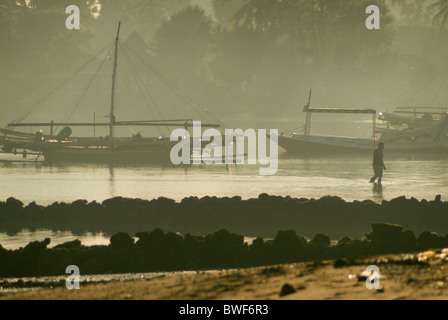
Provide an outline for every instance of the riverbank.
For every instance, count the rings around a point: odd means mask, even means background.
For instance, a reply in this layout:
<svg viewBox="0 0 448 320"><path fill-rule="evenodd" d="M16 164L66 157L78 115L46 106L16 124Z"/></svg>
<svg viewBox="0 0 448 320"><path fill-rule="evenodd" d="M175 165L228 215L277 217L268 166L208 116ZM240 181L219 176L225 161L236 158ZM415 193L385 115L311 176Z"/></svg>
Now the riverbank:
<svg viewBox="0 0 448 320"><path fill-rule="evenodd" d="M300 300L315 299L319 300L334 299L376 300L411 299L448 299L448 249L432 250L417 254L380 256L367 259L339 260L327 261L319 263L300 263L241 269L182 275L174 277L163 277L122 282L115 282L86 285L82 285L80 290L70 290L63 288L45 289L14 294L0 295L0 299L8 300L19 299L64 300L118 300L139 299L162 300L210 300L214 299L233 300ZM365 283L366 279L363 273L368 265L378 265L380 272L380 290L367 290Z"/></svg>

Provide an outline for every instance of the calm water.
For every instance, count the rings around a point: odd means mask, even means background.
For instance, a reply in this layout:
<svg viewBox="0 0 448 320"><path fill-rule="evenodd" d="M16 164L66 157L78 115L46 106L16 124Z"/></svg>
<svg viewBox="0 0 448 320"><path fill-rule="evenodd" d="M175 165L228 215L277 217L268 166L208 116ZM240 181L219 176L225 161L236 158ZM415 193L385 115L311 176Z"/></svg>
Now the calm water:
<svg viewBox="0 0 448 320"><path fill-rule="evenodd" d="M147 199L166 197L179 201L185 197L194 196L201 197L205 196L230 197L238 195L246 199L256 197L261 193L302 198L317 198L327 195L339 196L348 201L371 199L378 202L402 196L433 200L436 195L441 194L443 200L448 200L448 155L441 156L421 155L391 155L386 152L385 159L388 170L385 174L382 189L370 184L369 180L372 174L370 155L346 155L327 157L299 158L280 156L278 173L274 176L259 176L259 166L205 166L180 167L162 166L131 166L83 165L51 166L41 163L16 163L4 162L0 163L0 200L4 201L13 196L26 204L35 200L40 205L47 205L57 201L69 202L80 199L101 201L117 196ZM13 238L0 233L0 244L13 248L33 240L41 240L50 235L53 240L53 244L72 240L80 237L75 237L69 233L50 233L41 230L40 233L23 232ZM109 243L106 235L85 235L82 240L85 245Z"/></svg>
<svg viewBox="0 0 448 320"><path fill-rule="evenodd" d="M368 183L372 173L370 155L356 155L304 158L280 157L278 173L274 176L259 176L259 166L240 165L236 166L199 166L183 167L161 166L111 166L94 164L80 165L48 166L42 163L0 163L0 200L3 201L10 197L14 197L26 203L34 201L43 206L58 201L68 202L80 199L101 201L116 196L150 199L161 197L166 197L180 201L183 197L196 196L241 196L245 199L256 197L261 193L295 197L317 198L327 195L339 196L348 201L371 199L378 201L391 199L399 196L432 199L438 194L446 195L448 190L448 156L412 155L395 156L385 154L385 160L388 170L385 174L382 193Z"/></svg>

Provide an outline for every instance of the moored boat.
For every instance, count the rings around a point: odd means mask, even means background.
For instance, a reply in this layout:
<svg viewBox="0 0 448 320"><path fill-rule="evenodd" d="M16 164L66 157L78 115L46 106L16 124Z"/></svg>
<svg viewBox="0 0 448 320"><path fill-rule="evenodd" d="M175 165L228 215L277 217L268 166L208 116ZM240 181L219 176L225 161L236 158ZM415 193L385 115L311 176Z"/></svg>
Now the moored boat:
<svg viewBox="0 0 448 320"><path fill-rule="evenodd" d="M281 135L278 136L278 144L289 153L303 155L316 154L370 152L377 148L379 142L384 142L388 152L448 152L448 113L443 116L440 121L433 125L428 127L415 130L381 130L376 127L376 122L377 112L373 109L324 108L310 108L311 93L308 104L303 108L306 115L306 122L303 134ZM313 113L342 114L357 114L372 115L372 121L373 133L370 139L350 137L346 137L315 135L311 135L311 119Z"/></svg>
<svg viewBox="0 0 448 320"><path fill-rule="evenodd" d="M170 153L173 146L178 143L162 136L147 138L143 138L139 132L128 138L116 137L115 132L115 127L149 127L182 128L188 129L193 127L193 119L133 121L117 121L115 114L115 92L117 72L118 49L121 23L119 23L115 43L115 51L113 68L110 112L107 116L110 121L102 123L73 123L63 122L57 123L53 121L46 123L23 123L19 121L8 124L8 129L0 129L4 135L0 140L0 148L7 153L22 153L24 158L29 154L37 155L37 159L42 155L48 162L157 162L170 163ZM103 138L72 137L72 130L76 127L105 127L109 129L109 135ZM13 130L20 127L43 128L50 128L50 134L45 134L40 130L33 134ZM202 128L221 128L221 124L211 124L203 123ZM55 128L63 128L58 133L54 135Z"/></svg>

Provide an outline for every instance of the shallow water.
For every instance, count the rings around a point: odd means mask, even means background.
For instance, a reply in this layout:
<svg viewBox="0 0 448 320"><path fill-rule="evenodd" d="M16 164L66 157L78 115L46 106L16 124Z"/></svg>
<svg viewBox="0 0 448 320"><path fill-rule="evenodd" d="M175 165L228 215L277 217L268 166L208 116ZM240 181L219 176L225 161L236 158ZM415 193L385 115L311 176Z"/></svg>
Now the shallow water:
<svg viewBox="0 0 448 320"><path fill-rule="evenodd" d="M54 202L69 202L80 199L101 201L117 196L147 199L166 197L179 201L186 197L193 196L203 197L205 196L230 197L238 195L245 199L256 197L262 193L284 196L312 198L317 198L327 195L339 196L348 201L372 199L376 201L389 200L403 195L420 199L433 199L437 194L446 195L448 188L448 156L414 155L386 155L385 160L388 169L385 173L382 189L368 183L372 173L370 155L345 155L326 157L296 158L280 156L278 173L273 176L259 176L260 165L226 165L180 167L153 165L149 166L135 165L112 166L95 164L52 166L41 163L0 163L0 200L4 201L10 197L15 197L26 204L33 201L45 206Z"/></svg>
<svg viewBox="0 0 448 320"><path fill-rule="evenodd" d="M14 250L25 246L31 242L36 241L42 241L46 238L50 238L51 240L49 247L53 247L65 243L79 239L84 246L103 245L110 245L109 236L102 233L97 234L89 233L80 236L72 234L71 232L56 232L48 230L40 230L34 231L24 230L14 235L9 235L6 233L0 233L0 245L4 248L10 250L10 249Z"/></svg>
<svg viewBox="0 0 448 320"><path fill-rule="evenodd" d="M46 230L37 230L35 231L23 230L16 234L12 235L5 233L0 233L0 245L5 249L10 250L14 250L25 247L25 246L34 241L42 241L48 238L52 239L48 247L52 248L60 244L76 240L80 240L81 244L85 246L108 246L110 243L110 235L103 233L94 234L92 233L86 233L82 235L76 235L71 232L65 232ZM255 239L254 237L244 237L244 242L251 245ZM134 240L136 241L139 239L134 236Z"/></svg>
<svg viewBox="0 0 448 320"><path fill-rule="evenodd" d="M156 278L175 277L180 276L193 275L199 272L197 271L181 271L177 272L164 272L142 273L105 274L87 275L80 275L80 286L81 286L87 283L89 284L102 282L121 281L144 280L148 280ZM20 281L29 285L22 288L4 288L0 287L0 294L15 293L32 290L37 290L45 286L45 284L54 283L64 283L68 277L67 276L56 276L34 277L12 278L0 278L0 283L4 282L12 284L16 283ZM203 272L214 272L212 271L200 271ZM30 289L30 284L34 285Z"/></svg>
<svg viewBox="0 0 448 320"><path fill-rule="evenodd" d="M382 187L370 184L369 180L372 174L370 155L343 155L327 157L289 157L282 155L279 160L279 168L276 176L259 176L259 165L217 166L200 166L180 167L153 165L142 165L112 166L91 164L79 165L49 166L43 163L22 163L0 162L0 200L4 201L10 197L15 197L26 204L33 201L45 206L56 201L69 202L80 199L99 202L117 196L147 199L166 197L179 201L185 197L194 196L200 197L209 196L225 197L240 196L244 199L254 198L263 193L301 198L319 198L327 195L338 196L348 201L371 199L378 202L404 196L431 200L440 194L446 202L448 194L448 155L392 155L385 152L385 160L388 170L385 174ZM14 236L0 234L0 243L6 248L15 248L25 245L29 242L50 237L53 245L80 238L85 245L107 245L109 241L108 236L101 234L87 234L82 237L75 236L68 232L53 232L44 230L36 232L25 231Z"/></svg>

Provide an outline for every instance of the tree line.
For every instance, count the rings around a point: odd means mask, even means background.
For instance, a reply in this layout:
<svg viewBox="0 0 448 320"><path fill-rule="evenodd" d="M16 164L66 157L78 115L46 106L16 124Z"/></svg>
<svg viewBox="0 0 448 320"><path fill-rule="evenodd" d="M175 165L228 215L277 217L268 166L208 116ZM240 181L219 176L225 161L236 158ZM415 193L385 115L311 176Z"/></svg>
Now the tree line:
<svg viewBox="0 0 448 320"><path fill-rule="evenodd" d="M73 71L104 45L113 39L118 21L122 20L125 31L136 30L150 48L151 62L161 69L167 77L178 83L186 82L193 92L205 91L215 98L214 94L237 93L247 96L258 95L263 102L266 96L273 96L272 101L279 101L279 97L285 96L298 86L305 85L309 88L317 78L325 78L333 82L338 79L334 74L361 74L366 78L393 70L397 73L401 71L393 45L396 33L396 20L390 8L399 8L408 19L416 16L424 9L431 13L434 24L445 28L448 20L448 1L368 0L211 0L213 14L184 0L4 0L0 3L0 39L2 46L0 53L0 72L5 75L18 74L40 75L52 72L68 73ZM371 32L365 28L366 7L373 4L381 9L381 30ZM81 29L74 31L65 29L65 8L69 5L77 5L81 12Z"/></svg>

